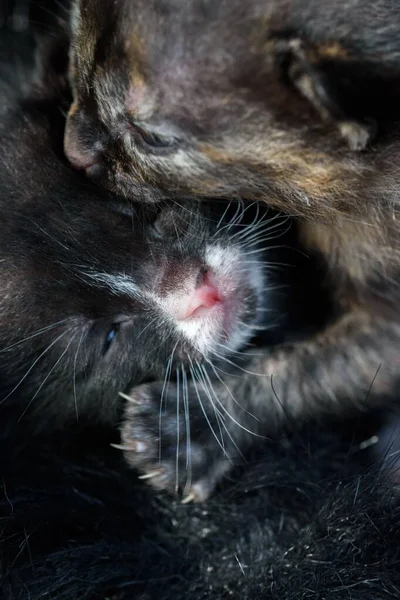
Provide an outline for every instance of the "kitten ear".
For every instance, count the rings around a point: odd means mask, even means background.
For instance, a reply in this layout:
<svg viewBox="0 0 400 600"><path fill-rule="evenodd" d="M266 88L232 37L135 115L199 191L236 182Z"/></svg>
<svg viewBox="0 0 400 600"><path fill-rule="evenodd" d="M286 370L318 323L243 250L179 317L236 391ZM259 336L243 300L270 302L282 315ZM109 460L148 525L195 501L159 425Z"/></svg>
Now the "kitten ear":
<svg viewBox="0 0 400 600"><path fill-rule="evenodd" d="M324 120L331 120L336 122L342 136L346 141L351 150L359 151L365 149L368 144L375 136L377 127L374 119L364 114L362 106L355 106L352 97L351 69L354 65L347 53L339 44L314 45L297 38L286 40L280 40L277 46L283 74L287 81L297 89L315 108Z"/></svg>

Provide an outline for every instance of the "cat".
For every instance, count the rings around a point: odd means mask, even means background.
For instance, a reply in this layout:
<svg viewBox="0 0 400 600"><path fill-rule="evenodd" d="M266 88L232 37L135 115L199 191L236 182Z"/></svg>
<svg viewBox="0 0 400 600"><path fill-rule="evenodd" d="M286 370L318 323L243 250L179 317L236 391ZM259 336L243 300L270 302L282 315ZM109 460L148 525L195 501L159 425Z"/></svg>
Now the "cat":
<svg viewBox="0 0 400 600"><path fill-rule="evenodd" d="M266 350L262 357L252 357L244 377L236 379L228 391L216 382L215 395L225 404L231 396L246 397L246 410L253 411L252 399L264 398L263 411L273 430L275 422L324 413L343 414L357 407L363 410L395 402L399 377L400 351L399 292L398 159L400 152L397 131L400 73L399 14L397 2L356 0L331 3L318 0L252 0L248 2L201 0L73 0L70 13L71 41L69 75L73 96L67 122L64 146L70 162L100 184L129 198L138 183L144 187L143 202L152 203L163 195L179 198L188 194L206 197L242 197L250 201L262 201L297 218L306 251L321 256L329 270L337 316L326 328L303 342ZM134 392L133 400L155 403L161 389L150 385ZM131 460L147 468L156 481L160 470L150 469L150 462L131 451ZM134 436L130 430L123 430L123 445L128 447ZM251 373L263 373L264 377L255 378Z"/></svg>
<svg viewBox="0 0 400 600"><path fill-rule="evenodd" d="M400 583L398 564L398 509L391 503L392 492L367 468L368 439L377 429L377 422L368 437L355 437L354 427L349 430L351 445L330 424L325 428L307 426L305 432L261 445L257 454L204 505L182 506L167 496L155 494L124 465L119 453L108 446L110 432L96 424L92 430L84 419L85 404L78 395L79 421L82 425L81 437L76 436L76 415L59 430L46 425L42 435L35 435L28 413L18 422L17 435L3 435L7 424L2 403L0 423L0 572L2 596L10 598L104 599L126 600L134 598L166 600L234 598L245 600L279 595L282 600L329 595L330 600L341 600L350 589L353 600L371 600L385 593L396 598ZM79 218L86 210L76 207L75 202L86 200L111 220L110 199L86 184L62 165L63 157L54 130L54 121L62 121L57 105L27 102L5 90L5 79L17 80L25 88L27 78L17 71L26 38L18 33L6 37L0 29L0 60L2 143L7 143L1 163L2 249L24 258L27 268L51 263L46 247L56 254L59 245L80 229ZM52 220L58 210L60 230L54 225L55 240L36 234L33 252L26 242L31 233L26 223L11 238L5 226L12 221L13 208L22 213L20 202L31 193L33 202L24 202L27 216L39 205L39 214L47 205ZM298 293L293 293L295 307L316 313L322 301L310 288L314 278L307 278L311 260L304 259L306 269L279 267L278 280L287 273L299 277ZM34 294L17 302L24 310L13 338L23 340L25 326L32 332L38 309ZM78 238L94 257L107 241L98 239L95 219ZM53 416L62 413L67 379L61 374L57 396L47 387ZM14 348L14 363L25 362L23 370L32 364L22 345ZM74 289L68 272L64 272L65 292L74 301ZM8 150L7 165L14 165L15 177L11 178L3 164ZM1 359L2 378L12 376ZM13 403L9 398L19 416L26 405ZM7 312L1 320L0 337L7 324ZM47 410L37 411L38 420L47 418ZM38 287L48 285L36 272ZM33 52L29 46L23 60L29 61ZM39 264L36 259L40 245L44 248ZM10 268L7 278L12 279L17 274ZM28 401L36 390L27 388ZM94 290L100 301L104 290ZM289 262L304 255L293 253ZM110 395L109 403L116 402L116 395ZM83 251L79 258L91 261ZM17 50L18 61L11 60ZM8 188L2 188L3 176ZM73 232L65 230L72 223Z"/></svg>
<svg viewBox="0 0 400 600"><path fill-rule="evenodd" d="M285 218L266 210L234 203L200 203L194 199L148 207L141 201L141 185L132 190L131 203L96 187L69 166L62 152L63 116L58 95L59 81L44 69L47 85L55 86L44 94L33 65L32 88L8 66L0 75L3 102L0 117L0 205L2 217L0 241L0 408L3 422L19 431L27 428L27 440L46 431L69 428L77 422L88 427L121 426L127 461L146 475L159 448L160 382L172 373L185 378L193 372L199 394L180 406L179 398L162 407L162 457L169 470L167 488L175 484L175 454L180 435L184 436L188 457L193 482L208 481L199 500L208 494L230 465L225 456L237 461L248 446L262 438L248 433L259 428L257 417L250 416L244 406L257 401L238 396L234 405L229 397L226 406L208 395L212 379L229 386L240 366L243 348L281 342L311 326L326 294L310 284L300 289L309 276L301 272L305 266L312 276L314 262L296 251L286 252L284 245L296 247L296 228ZM126 399L147 383L157 390L150 403L135 404ZM26 94L21 98L6 81L11 77L22 82ZM187 420L180 432L179 411L184 407ZM132 460L132 448L136 449L143 463ZM172 379L167 393L171 394L177 382ZM180 468L180 477L185 477L189 469ZM196 375L206 379L197 385Z"/></svg>

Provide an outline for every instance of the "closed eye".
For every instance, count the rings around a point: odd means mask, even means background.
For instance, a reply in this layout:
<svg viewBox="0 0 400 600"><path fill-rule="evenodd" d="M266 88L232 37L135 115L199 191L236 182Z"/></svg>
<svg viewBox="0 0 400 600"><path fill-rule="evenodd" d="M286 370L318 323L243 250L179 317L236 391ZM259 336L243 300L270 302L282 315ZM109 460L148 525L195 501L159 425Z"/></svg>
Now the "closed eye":
<svg viewBox="0 0 400 600"><path fill-rule="evenodd" d="M153 150L171 148L176 145L178 140L176 138L162 135L153 132L148 130L143 127L136 124L131 124L127 127L133 134L143 147Z"/></svg>

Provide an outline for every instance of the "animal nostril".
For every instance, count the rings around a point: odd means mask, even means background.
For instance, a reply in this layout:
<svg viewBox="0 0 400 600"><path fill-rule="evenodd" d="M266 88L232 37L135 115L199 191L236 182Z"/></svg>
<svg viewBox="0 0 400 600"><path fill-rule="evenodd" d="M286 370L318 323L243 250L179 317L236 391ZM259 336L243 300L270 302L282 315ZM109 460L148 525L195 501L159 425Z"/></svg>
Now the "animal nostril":
<svg viewBox="0 0 400 600"><path fill-rule="evenodd" d="M213 272L202 269L199 274L196 284L196 288L188 303L186 313L184 318L187 318L203 316L212 308L223 301L223 298L214 280Z"/></svg>

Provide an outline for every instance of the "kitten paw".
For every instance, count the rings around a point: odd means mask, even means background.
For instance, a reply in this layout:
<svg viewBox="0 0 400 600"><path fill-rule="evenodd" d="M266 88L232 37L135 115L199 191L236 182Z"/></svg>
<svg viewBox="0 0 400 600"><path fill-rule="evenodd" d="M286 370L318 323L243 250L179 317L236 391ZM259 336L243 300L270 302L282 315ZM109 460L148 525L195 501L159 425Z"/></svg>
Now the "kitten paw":
<svg viewBox="0 0 400 600"><path fill-rule="evenodd" d="M120 394L126 401L125 413L121 429L121 445L115 446L123 451L126 462L141 473L140 478L158 490L165 490L173 494L183 493L183 502L201 502L208 498L223 475L229 471L240 454L224 421L223 417L200 384L188 384L188 394L182 397L182 385L180 391L172 382L168 387L168 391L163 393L163 384L153 383L134 388L128 395Z"/></svg>

